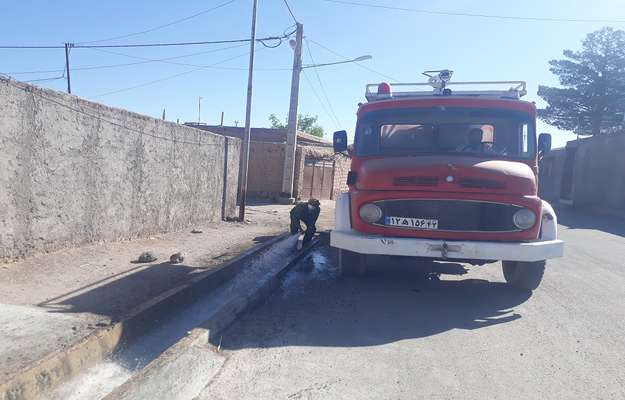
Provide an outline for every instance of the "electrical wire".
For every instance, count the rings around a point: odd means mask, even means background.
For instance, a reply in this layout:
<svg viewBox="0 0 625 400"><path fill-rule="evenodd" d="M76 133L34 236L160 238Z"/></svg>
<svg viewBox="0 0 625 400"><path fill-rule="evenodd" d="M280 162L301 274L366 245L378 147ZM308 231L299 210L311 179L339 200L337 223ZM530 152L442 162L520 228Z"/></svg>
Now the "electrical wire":
<svg viewBox="0 0 625 400"><path fill-rule="evenodd" d="M90 99L102 97L127 91L147 86L164 81L173 79L182 76L187 75L200 70L207 69L219 64L238 58L249 55L249 52L247 52L230 58L222 60L214 64L203 66L165 77L151 81L128 87L95 95L90 96L86 97Z"/></svg>
<svg viewBox="0 0 625 400"><path fill-rule="evenodd" d="M204 54L212 53L246 46L246 44L238 44L240 45L231 46L224 48L207 51L188 54L185 55L154 59L126 54L113 51L96 48L91 50L108 54L125 57L133 59L142 60L137 62L116 64L109 65L78 68L72 68L72 71L77 70L88 70L104 68L109 68L133 65L139 65L149 63L162 63L174 65L198 67L210 67L210 65L200 65L188 63L174 62L172 60L194 56Z"/></svg>
<svg viewBox="0 0 625 400"><path fill-rule="evenodd" d="M283 0L286 7L287 7L288 11L293 19L295 23L295 24L299 23L295 16L294 15L290 6L287 0Z"/></svg>
<svg viewBox="0 0 625 400"><path fill-rule="evenodd" d="M91 45L71 44L71 48L130 48L153 47L189 46L194 45L226 44L233 43L248 43L252 40L248 38L242 39L221 40L209 41L181 42L146 43L99 45ZM49 46L44 46L40 45L36 46L24 45L0 45L0 49L64 49L65 45ZM279 40L280 41L291 36L296 31L291 31L279 36L272 36L255 39L259 42Z"/></svg>
<svg viewBox="0 0 625 400"><path fill-rule="evenodd" d="M70 71L82 71L107 69L154 63L163 63L175 65L198 67L209 67L206 65L200 65L188 63L171 62L171 60L218 52L236 48L245 47L247 44L237 44L239 45L230 46L222 48L176 56L157 59L146 58L102 49L92 49L92 50L109 54L135 59L142 60L136 62L88 66L78 67L72 67ZM11 76L20 75L54 73L65 73L65 69L57 69L55 70L39 70L2 72L3 74ZM281 71L290 70L293 68L284 67L280 68L255 68L258 70ZM249 68L239 67L219 67L215 66L214 69L235 70L246 70ZM274 46L269 47L274 49Z"/></svg>
<svg viewBox="0 0 625 400"><path fill-rule="evenodd" d="M36 79L24 81L26 83L32 83L49 81L53 81L62 79L66 79L64 75L60 76L47 78Z"/></svg>
<svg viewBox="0 0 625 400"><path fill-rule="evenodd" d="M86 44L99 43L114 40L122 39L152 32L183 22L208 13L216 10L226 6L236 1L237 0L229 0L213 7L196 13L189 16L178 19L168 23L151 28L145 30L127 34L96 40L79 42L76 44Z"/></svg>
<svg viewBox="0 0 625 400"><path fill-rule="evenodd" d="M129 64L137 64L142 63L157 62L174 65L187 66L202 68L207 68L225 70L244 70L246 71L250 68L246 67L222 67L214 65L202 65L187 63L174 62L168 61L177 57L173 57L164 59L152 59L108 50L98 49L93 49L93 50L110 54L129 58L134 59L145 60L137 63L126 63ZM288 70L292 70L292 68L285 67L283 68L256 68L255 66L255 70L280 71ZM247 46L244 44L231 47L229 48L242 47Z"/></svg>
<svg viewBox="0 0 625 400"><path fill-rule="evenodd" d="M399 82L399 80L393 77L373 69L362 64L360 62L354 61L353 63L364 69L368 71L395 82ZM307 41L308 41L333 54L341 58L346 61L351 60L351 59L313 40L307 37Z"/></svg>
<svg viewBox="0 0 625 400"><path fill-rule="evenodd" d="M343 0L320 0L326 2L360 7L384 9L425 14L433 15L466 17L507 20L530 21L553 22L565 22L598 23L625 23L624 19L596 19L576 18L544 17L527 17L511 15L481 14L475 13L454 12L434 11L436 10L410 8L384 5Z"/></svg>
<svg viewBox="0 0 625 400"><path fill-rule="evenodd" d="M328 118L328 119L333 121L333 123L335 123L332 117L325 104L321 99L321 98L318 94L313 85L312 82L308 76L306 70L302 70L303 75L311 90L313 94L322 108L325 114ZM335 125L336 129L340 129L340 127Z"/></svg>
<svg viewBox="0 0 625 400"><path fill-rule="evenodd" d="M328 96L319 74L316 67L314 67L315 61L310 50L310 47L307 40L305 41L308 54L313 65L313 69L316 76L323 95L324 96L330 110L332 116L336 124L337 130L341 124L338 118L335 113L331 102Z"/></svg>

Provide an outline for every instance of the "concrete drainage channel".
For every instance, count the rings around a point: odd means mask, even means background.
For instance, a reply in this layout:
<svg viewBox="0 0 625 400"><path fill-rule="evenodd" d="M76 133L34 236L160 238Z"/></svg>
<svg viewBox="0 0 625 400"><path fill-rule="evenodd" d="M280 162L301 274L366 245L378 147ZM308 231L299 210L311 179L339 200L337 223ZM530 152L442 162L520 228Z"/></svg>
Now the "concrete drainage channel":
<svg viewBox="0 0 625 400"><path fill-rule="evenodd" d="M283 235L246 252L225 265L216 272L169 292L137 311L130 317L113 326L94 333L93 338L46 362L57 368L43 372L49 376L55 374L60 382L58 370L65 372L65 380L52 391L37 390L42 372L33 371L14 382L3 384L0 398L15 400L42 398L49 400L66 399L148 399L152 398L187 399L195 397L222 365L224 358L218 353L219 333L234 321L238 315L271 293L279 284L282 276L320 242L315 240L305 251L295 251L297 237ZM91 367L79 368L92 358ZM34 376L34 383L27 382L29 376ZM115 349L111 354L106 352L107 348Z"/></svg>

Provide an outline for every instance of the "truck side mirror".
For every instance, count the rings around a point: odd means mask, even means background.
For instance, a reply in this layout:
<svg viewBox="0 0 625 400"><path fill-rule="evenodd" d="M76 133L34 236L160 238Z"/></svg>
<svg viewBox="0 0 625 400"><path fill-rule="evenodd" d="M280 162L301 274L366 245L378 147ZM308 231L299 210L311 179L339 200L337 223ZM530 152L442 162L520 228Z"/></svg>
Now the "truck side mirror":
<svg viewBox="0 0 625 400"><path fill-rule="evenodd" d="M347 132L344 130L340 131L338 131L334 132L333 137L333 144L334 152L336 153L340 153L346 151L348 147L347 140Z"/></svg>
<svg viewBox="0 0 625 400"><path fill-rule="evenodd" d="M543 153L541 154L546 154L551 150L552 138L550 134L548 133L541 133L538 138L538 151Z"/></svg>

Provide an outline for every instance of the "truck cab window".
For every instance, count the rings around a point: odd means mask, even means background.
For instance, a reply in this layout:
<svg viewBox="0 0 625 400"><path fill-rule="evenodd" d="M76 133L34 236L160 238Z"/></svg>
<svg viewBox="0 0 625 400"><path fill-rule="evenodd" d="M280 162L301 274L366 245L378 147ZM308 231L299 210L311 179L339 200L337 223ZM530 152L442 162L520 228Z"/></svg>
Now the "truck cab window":
<svg viewBox="0 0 625 400"><path fill-rule="evenodd" d="M513 111L497 110L453 109L437 110L427 109L425 110L397 110L381 112L359 123L356 134L356 152L360 155L394 154L403 155L426 153L456 153L466 155L490 156L498 158L531 158L535 151L532 126L528 121L530 117Z"/></svg>

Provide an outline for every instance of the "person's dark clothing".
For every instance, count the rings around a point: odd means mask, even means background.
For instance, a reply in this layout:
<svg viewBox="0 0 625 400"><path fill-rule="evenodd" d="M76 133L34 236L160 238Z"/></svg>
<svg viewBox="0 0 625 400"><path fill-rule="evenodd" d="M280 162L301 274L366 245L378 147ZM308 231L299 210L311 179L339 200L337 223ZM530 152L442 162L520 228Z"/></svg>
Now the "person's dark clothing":
<svg viewBox="0 0 625 400"><path fill-rule="evenodd" d="M315 223L320 213L320 207L313 207L310 209L307 203L296 204L290 212L290 217L291 221L290 228L291 234L295 234L302 230L300 221L306 225L305 236L304 234L303 244L309 243L316 231Z"/></svg>

